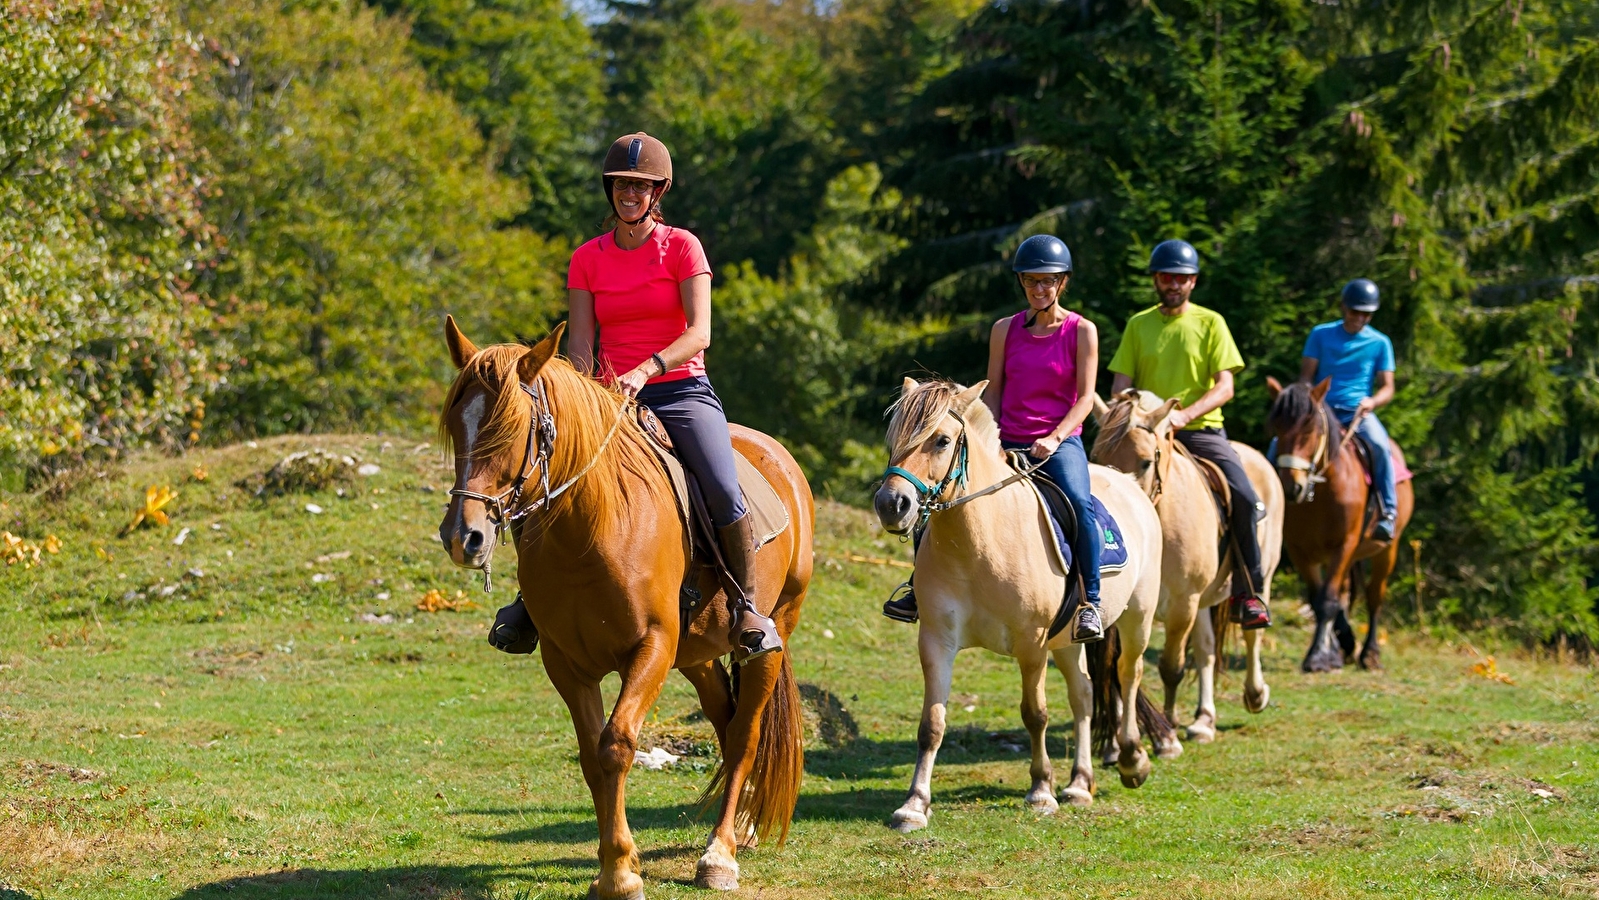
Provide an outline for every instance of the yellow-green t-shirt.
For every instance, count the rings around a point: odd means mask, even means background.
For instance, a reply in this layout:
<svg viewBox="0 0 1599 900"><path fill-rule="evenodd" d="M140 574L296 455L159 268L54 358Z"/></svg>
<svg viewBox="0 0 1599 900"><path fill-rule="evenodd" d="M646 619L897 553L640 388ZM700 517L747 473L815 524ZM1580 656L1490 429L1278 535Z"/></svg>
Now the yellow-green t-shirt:
<svg viewBox="0 0 1599 900"><path fill-rule="evenodd" d="M1197 401L1213 386L1215 374L1224 370L1237 371L1245 366L1224 318L1216 312L1190 303L1182 315L1164 316L1158 306L1138 312L1129 319L1120 344L1109 366L1110 371L1129 376L1136 388L1151 392L1163 398L1179 397L1185 408ZM1223 427L1223 416L1219 408L1193 421L1186 428Z"/></svg>

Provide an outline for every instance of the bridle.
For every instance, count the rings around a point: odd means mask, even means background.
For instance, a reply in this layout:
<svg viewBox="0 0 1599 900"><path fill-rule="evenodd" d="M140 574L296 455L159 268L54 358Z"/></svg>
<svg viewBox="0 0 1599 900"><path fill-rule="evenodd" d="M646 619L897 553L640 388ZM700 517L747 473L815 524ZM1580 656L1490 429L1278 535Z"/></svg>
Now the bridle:
<svg viewBox="0 0 1599 900"><path fill-rule="evenodd" d="M1133 421L1132 415L1135 410L1129 410L1128 425L1110 440L1103 450L1107 454L1112 453L1135 427L1151 434L1155 439L1155 451L1152 463L1153 477L1152 490L1146 490L1153 505L1158 503L1163 493L1162 458L1164 454L1163 443L1159 434L1153 426Z"/></svg>
<svg viewBox="0 0 1599 900"><path fill-rule="evenodd" d="M929 486L914 474L897 465L889 465L884 473L883 480L896 475L908 481L918 494L918 520L912 531L918 534L925 529L932 514L950 509L994 493L1012 484L1029 477L1048 460L1040 460L1023 469L1018 469L1005 479L971 494L962 495L946 501L937 500L953 484L962 489L966 486L969 473L969 445L966 420L952 410L946 410L947 414L960 423L961 429L957 438L956 455L945 475L936 485ZM909 535L901 534L901 540L909 539Z"/></svg>
<svg viewBox="0 0 1599 900"><path fill-rule="evenodd" d="M1306 494L1302 502L1310 502L1314 500L1315 488L1317 484L1326 483L1329 466L1328 451L1330 436L1330 427L1326 420L1326 414L1319 404L1313 410L1311 417L1315 420L1318 434L1316 448L1309 459L1293 454L1278 454L1276 464L1279 469L1305 472L1307 485ZM1359 423L1357 418L1353 424Z"/></svg>
<svg viewBox="0 0 1599 900"><path fill-rule="evenodd" d="M532 409L522 470L507 489L494 496L461 488L450 488L448 496L482 502L495 531L489 554L480 567L484 574L484 592L491 591L491 564L494 546L505 542L504 533L513 524L541 508L546 508L569 489L599 461L635 399L627 397L619 406L616 419L592 458L583 468L559 486L551 489L549 467L557 435L557 427L548 402L542 378L536 378L531 386L519 381L517 386L529 396ZM539 473L539 497L524 505L522 492L536 469Z"/></svg>

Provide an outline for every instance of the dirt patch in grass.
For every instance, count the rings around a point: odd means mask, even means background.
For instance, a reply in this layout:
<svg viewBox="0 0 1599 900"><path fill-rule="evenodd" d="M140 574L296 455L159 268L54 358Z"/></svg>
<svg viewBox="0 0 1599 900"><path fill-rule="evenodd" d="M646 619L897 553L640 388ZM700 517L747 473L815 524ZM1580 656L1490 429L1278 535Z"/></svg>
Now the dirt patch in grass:
<svg viewBox="0 0 1599 900"><path fill-rule="evenodd" d="M1375 832L1371 825L1360 823L1343 823L1324 819L1313 823L1272 825L1261 830L1257 840L1251 842L1251 846L1270 852L1293 851L1315 853L1328 849L1361 848L1367 846L1372 842Z"/></svg>
<svg viewBox="0 0 1599 900"><path fill-rule="evenodd" d="M1489 884L1560 897L1599 897L1599 855L1579 847L1535 843L1528 847L1495 846L1474 856L1471 866L1473 875Z"/></svg>
<svg viewBox="0 0 1599 900"><path fill-rule="evenodd" d="M196 661L202 673L220 677L243 677L253 673L268 656L268 652L257 646L227 646L223 647L207 647L190 651L190 657Z"/></svg>
<svg viewBox="0 0 1599 900"><path fill-rule="evenodd" d="M17 765L19 775L17 782L23 787L31 787L40 781L52 777L61 777L75 783L92 783L103 777L103 773L94 770L46 761L20 760Z"/></svg>

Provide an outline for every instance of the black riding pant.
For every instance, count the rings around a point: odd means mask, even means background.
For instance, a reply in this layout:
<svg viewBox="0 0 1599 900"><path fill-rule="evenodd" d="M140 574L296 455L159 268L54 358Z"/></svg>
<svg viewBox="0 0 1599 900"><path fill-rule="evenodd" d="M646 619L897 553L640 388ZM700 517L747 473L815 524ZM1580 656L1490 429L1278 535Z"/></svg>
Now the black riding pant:
<svg viewBox="0 0 1599 900"><path fill-rule="evenodd" d="M638 402L649 409L659 418L685 467L695 476L714 526L719 528L734 523L745 514L746 509L739 483L728 423L719 399L705 376L647 384L637 395Z"/></svg>
<svg viewBox="0 0 1599 900"><path fill-rule="evenodd" d="M1242 560L1244 572L1235 565L1232 578L1232 593L1259 596L1264 586L1260 552L1255 527L1257 519L1264 509L1236 451L1231 445L1223 428L1201 428L1178 431L1176 435L1193 456L1215 463L1222 471L1231 493L1232 503L1230 529Z"/></svg>

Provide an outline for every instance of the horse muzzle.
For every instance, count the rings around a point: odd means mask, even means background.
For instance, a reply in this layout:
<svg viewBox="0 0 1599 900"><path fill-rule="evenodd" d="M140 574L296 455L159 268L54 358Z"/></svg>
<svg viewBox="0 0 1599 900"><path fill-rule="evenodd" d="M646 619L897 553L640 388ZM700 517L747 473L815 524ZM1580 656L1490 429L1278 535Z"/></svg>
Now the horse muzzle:
<svg viewBox="0 0 1599 900"><path fill-rule="evenodd" d="M880 487L874 496L873 506L884 529L894 534L903 535L909 532L914 524L918 508L916 498L903 484L903 479L898 487L892 484L895 479L891 478Z"/></svg>
<svg viewBox="0 0 1599 900"><path fill-rule="evenodd" d="M1314 466L1310 460L1290 454L1279 454L1276 464L1288 501L1295 503L1309 502L1314 497Z"/></svg>
<svg viewBox="0 0 1599 900"><path fill-rule="evenodd" d="M439 529L439 536L441 543L453 562L458 566L466 568L481 568L493 552L496 530L486 515L469 516L464 510L453 509L448 511Z"/></svg>

